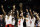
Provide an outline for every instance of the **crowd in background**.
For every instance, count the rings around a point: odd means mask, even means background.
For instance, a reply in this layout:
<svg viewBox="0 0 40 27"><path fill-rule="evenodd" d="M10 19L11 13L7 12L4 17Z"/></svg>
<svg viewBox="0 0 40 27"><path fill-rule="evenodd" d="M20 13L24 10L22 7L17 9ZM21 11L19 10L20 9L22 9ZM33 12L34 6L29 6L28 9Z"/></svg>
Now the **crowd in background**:
<svg viewBox="0 0 40 27"><path fill-rule="evenodd" d="M3 7L3 5L1 5L1 6L3 13L4 14L0 15L0 27L40 27L40 18L39 13L35 12L37 11L32 11L31 8L29 9L26 8L26 10L25 8L26 12L23 12L22 5L22 3L20 3L19 7L20 5L20 10L16 10L16 8L14 4L13 6L13 10L10 10L7 15L7 13L6 13Z"/></svg>

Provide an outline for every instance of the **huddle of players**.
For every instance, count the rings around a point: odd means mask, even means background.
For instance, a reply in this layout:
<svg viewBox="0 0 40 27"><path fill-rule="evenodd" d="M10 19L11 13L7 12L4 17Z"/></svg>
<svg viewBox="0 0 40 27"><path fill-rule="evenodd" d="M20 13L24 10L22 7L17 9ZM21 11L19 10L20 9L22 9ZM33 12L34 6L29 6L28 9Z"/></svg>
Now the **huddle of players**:
<svg viewBox="0 0 40 27"><path fill-rule="evenodd" d="M32 13L31 8L29 11L31 12L28 12L28 9L26 9L27 13L26 12L26 17L24 17L23 12L23 10L20 10L21 14L19 16L19 11L17 9L16 13L17 11L17 17L15 17L19 20L17 22L17 27L23 27L23 23L25 19L26 21L25 20L26 23L26 27L34 27L35 25L36 18L32 15L35 15L37 16L37 19L39 19L39 17L37 13L33 11L33 14ZM14 13L15 15L14 9L15 11L15 5L13 6L13 10L10 11L10 14L9 12L7 16L6 13L3 8L3 7L2 5L2 10L4 14L5 20L5 27L7 27L9 24L9 27L14 27L16 21L15 18Z"/></svg>

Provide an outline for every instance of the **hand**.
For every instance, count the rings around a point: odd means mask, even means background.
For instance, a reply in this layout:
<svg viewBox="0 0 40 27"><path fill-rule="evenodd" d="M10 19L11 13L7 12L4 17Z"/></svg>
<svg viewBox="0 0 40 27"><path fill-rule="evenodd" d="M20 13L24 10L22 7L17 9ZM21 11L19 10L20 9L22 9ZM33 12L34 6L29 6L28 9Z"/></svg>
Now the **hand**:
<svg viewBox="0 0 40 27"><path fill-rule="evenodd" d="M14 11L16 9L14 4L13 7Z"/></svg>
<svg viewBox="0 0 40 27"><path fill-rule="evenodd" d="M1 5L1 8L3 8L3 5Z"/></svg>

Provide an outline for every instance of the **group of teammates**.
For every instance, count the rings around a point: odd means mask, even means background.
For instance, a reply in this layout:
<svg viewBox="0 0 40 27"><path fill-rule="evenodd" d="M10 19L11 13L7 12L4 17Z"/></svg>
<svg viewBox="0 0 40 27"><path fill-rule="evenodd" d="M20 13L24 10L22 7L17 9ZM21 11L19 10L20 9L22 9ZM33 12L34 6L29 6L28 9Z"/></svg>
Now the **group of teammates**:
<svg viewBox="0 0 40 27"><path fill-rule="evenodd" d="M40 20L39 17L38 13L33 11L33 15L31 9L29 10L30 12L28 12L28 9L26 9L26 17L24 17L24 15L23 15L23 10L20 10L20 15L19 15L19 11L18 10L16 11L17 12L17 16L16 17L19 20L17 21L17 27L25 27L23 26L23 23L25 19L25 22L26 22L26 27L35 27L35 22L36 20ZM8 13L8 15L6 15L6 12L4 11L3 6L1 6L2 7L2 10L4 14L3 16L4 16L5 19L5 27L8 27L9 24L9 27L14 27L16 20L15 20L15 15L14 15L15 13L14 11L15 11L15 5L13 6L13 10L10 11L10 12ZM40 26L40 21L37 26ZM36 15L36 17L34 17ZM25 12L24 12L25 13ZM34 16L33 16L34 15ZM37 18L36 17L37 17Z"/></svg>

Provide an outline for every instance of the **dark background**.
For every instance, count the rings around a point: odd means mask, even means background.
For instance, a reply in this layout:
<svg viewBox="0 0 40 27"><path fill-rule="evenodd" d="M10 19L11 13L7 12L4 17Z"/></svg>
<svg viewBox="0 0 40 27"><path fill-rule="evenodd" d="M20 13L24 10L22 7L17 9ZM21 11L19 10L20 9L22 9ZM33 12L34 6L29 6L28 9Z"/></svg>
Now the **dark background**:
<svg viewBox="0 0 40 27"><path fill-rule="evenodd" d="M3 0L0 0L0 14L3 14L1 7L1 3L3 5L6 12L9 12L12 8L13 4L17 5L16 6L16 9L19 9L19 4L20 2L23 3L23 9L24 11L27 7L28 9L31 8L33 10L38 11L36 12L40 13L40 1L38 0L30 0L32 1L28 0L5 0L7 1ZM8 8L9 7L11 8Z"/></svg>

